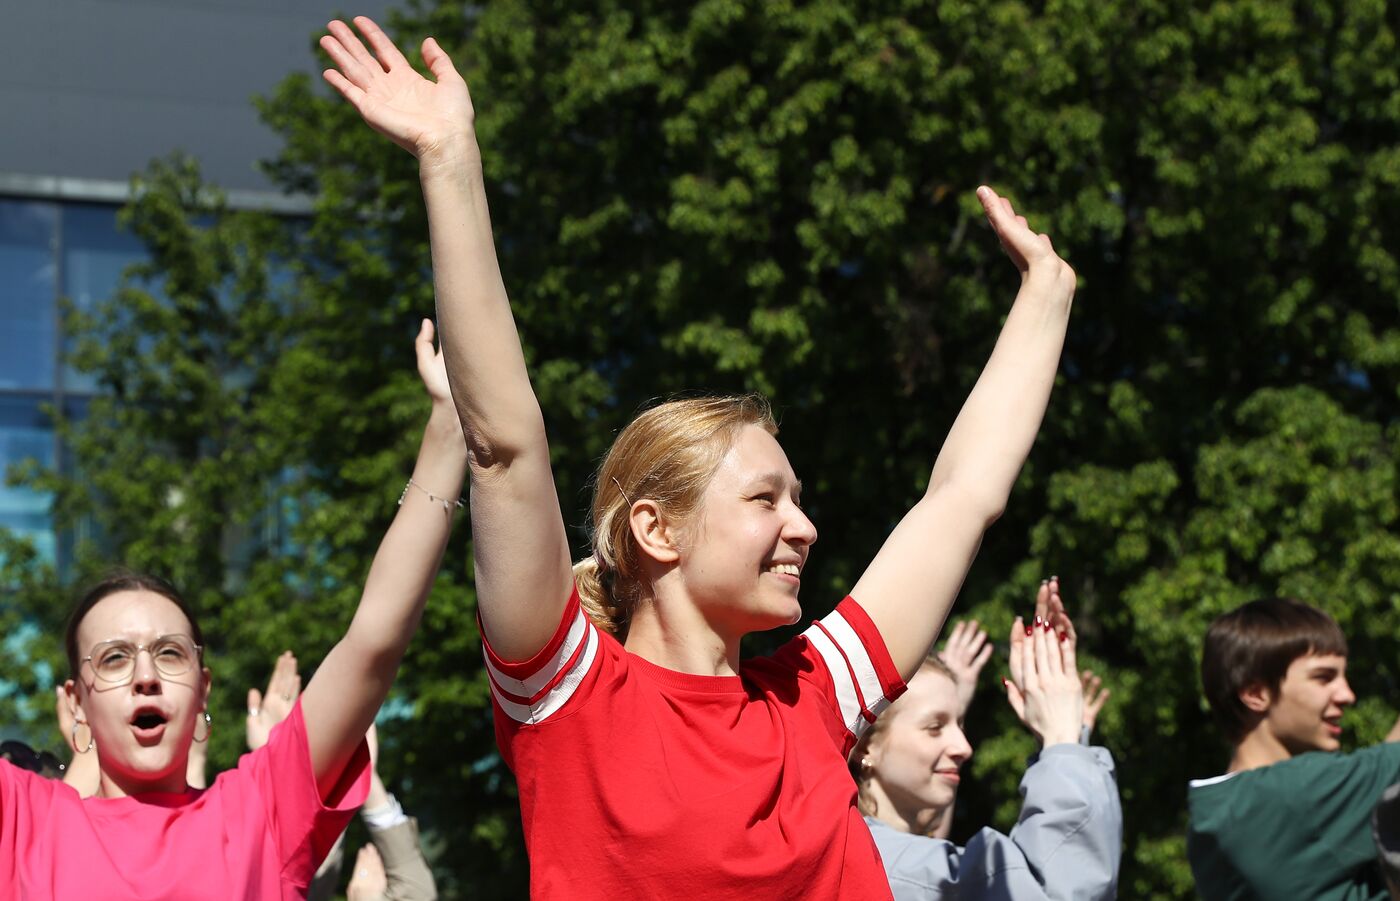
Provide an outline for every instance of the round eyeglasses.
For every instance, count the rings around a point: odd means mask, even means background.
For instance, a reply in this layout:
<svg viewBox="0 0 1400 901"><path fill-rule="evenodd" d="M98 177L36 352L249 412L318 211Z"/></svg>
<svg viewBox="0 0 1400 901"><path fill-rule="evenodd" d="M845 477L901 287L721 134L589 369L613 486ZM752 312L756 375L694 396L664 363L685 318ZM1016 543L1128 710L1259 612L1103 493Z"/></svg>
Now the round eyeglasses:
<svg viewBox="0 0 1400 901"><path fill-rule="evenodd" d="M166 678L184 675L198 664L202 648L186 635L175 634L161 636L146 645L139 645L123 640L109 640L94 646L91 653L79 662L90 664L98 680L111 684L122 684L130 680L134 674L138 655L143 651L148 652L158 673Z"/></svg>

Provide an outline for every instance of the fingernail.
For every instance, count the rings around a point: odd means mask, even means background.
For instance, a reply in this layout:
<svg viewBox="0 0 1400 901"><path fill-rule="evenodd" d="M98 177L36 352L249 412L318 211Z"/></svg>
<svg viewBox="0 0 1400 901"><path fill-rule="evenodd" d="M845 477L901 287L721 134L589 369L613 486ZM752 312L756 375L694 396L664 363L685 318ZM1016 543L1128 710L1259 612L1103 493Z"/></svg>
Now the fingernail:
<svg viewBox="0 0 1400 901"><path fill-rule="evenodd" d="M1065 632L1061 631L1059 634L1060 639L1062 642L1067 640L1068 636Z"/></svg>
<svg viewBox="0 0 1400 901"><path fill-rule="evenodd" d="M1033 626L1027 626L1025 630L1026 637L1029 637L1033 635Z"/></svg>
<svg viewBox="0 0 1400 901"><path fill-rule="evenodd" d="M1001 679L1004 688L1009 687L1009 682L1007 678L1003 677Z"/></svg>

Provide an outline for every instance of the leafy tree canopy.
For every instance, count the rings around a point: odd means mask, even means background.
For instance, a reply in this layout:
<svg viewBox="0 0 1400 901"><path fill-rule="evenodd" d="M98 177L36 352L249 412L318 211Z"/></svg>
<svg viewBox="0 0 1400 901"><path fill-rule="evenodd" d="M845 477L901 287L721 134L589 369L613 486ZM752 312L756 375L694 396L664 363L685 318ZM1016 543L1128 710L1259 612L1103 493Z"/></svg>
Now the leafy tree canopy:
<svg viewBox="0 0 1400 901"><path fill-rule="evenodd" d="M1007 514L992 530L957 608L1003 630L1048 573L1060 574L1091 660L1115 689L1099 732L1118 760L1128 828L1122 885L1124 897L1190 897L1183 836L1185 780L1221 771L1226 756L1199 700L1199 640L1210 617L1254 596L1291 593L1329 609L1351 636L1353 682L1364 701L1349 719L1357 745L1378 740L1393 717L1400 541L1395 535L1400 348L1400 62L1396 8L1379 0L1086 2L588 2L477 4L419 3L391 23L407 48L432 33L456 56L472 87L500 255L550 433L564 508L581 525L591 470L617 429L647 400L682 390L760 390L771 397L821 536L804 599L815 616L838 599L924 484L942 438L986 359L1015 288L1015 274L981 224L972 189L983 181L1011 194L1081 274L1081 287L1053 405ZM79 362L105 386L84 420L65 424L74 474L20 473L54 493L61 523L85 523L104 540L80 559L119 559L174 575L210 613L220 720L215 762L232 762L242 695L287 643L312 661L340 634L409 463L424 410L412 378L410 334L433 305L425 224L413 162L305 78L291 78L260 106L286 147L268 169L283 187L315 196L313 215L295 224L209 207L195 174L175 163L152 170L126 216L154 257L106 307L77 320ZM456 540L395 693L385 766L437 843L444 888L463 897L517 897L525 874L512 782L494 754L464 534ZM1029 739L987 690L970 725L977 752L955 831L1012 823ZM3 616L44 626L24 652L54 661L55 577L15 548L5 552L13 602Z"/></svg>

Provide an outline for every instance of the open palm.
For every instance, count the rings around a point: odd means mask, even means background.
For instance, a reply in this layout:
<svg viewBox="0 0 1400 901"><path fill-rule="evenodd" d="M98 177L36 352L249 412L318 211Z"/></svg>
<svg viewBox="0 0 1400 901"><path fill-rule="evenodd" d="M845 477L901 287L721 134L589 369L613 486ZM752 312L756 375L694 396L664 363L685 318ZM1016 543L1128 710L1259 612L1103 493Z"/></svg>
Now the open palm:
<svg viewBox="0 0 1400 901"><path fill-rule="evenodd" d="M322 72L325 80L352 104L369 125L421 159L451 145L453 138L468 133L474 124L474 111L466 84L436 40L428 37L422 44L422 55L436 81L430 80L415 70L390 38L371 19L361 16L353 20L373 54L345 22L333 21L319 43L335 66Z"/></svg>

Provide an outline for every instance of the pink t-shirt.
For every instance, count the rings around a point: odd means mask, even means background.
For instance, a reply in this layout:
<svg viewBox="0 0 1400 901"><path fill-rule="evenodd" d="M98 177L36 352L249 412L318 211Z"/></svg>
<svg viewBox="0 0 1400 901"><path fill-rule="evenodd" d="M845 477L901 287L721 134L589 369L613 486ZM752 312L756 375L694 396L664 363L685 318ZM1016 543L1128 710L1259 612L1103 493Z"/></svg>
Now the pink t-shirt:
<svg viewBox="0 0 1400 901"><path fill-rule="evenodd" d="M299 702L262 749L242 756L236 769L221 773L209 789L110 799L81 799L71 787L0 761L0 896L21 899L103 899L107 901L303 899L314 872L367 794L370 779L367 747L362 743L330 797L322 802L312 770L304 720Z"/></svg>

